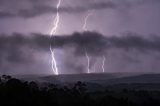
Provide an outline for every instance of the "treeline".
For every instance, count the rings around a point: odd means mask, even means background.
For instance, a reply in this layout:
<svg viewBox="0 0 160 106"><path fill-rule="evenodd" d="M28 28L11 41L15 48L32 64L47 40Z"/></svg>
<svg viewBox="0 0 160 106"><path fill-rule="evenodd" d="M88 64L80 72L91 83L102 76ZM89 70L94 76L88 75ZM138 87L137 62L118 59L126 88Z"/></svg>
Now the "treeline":
<svg viewBox="0 0 160 106"><path fill-rule="evenodd" d="M18 79L13 78L9 76L4 75L0 77L0 106L152 106L150 105L156 106L160 106L160 91L130 90L126 89L120 90L114 91L116 90L111 90L99 91L91 92L87 91L86 86L88 86L84 83L79 81L80 82L75 83L73 87L66 87L68 86L59 87L58 85L52 84L48 84L45 86L39 86L36 82L32 82L22 81Z"/></svg>

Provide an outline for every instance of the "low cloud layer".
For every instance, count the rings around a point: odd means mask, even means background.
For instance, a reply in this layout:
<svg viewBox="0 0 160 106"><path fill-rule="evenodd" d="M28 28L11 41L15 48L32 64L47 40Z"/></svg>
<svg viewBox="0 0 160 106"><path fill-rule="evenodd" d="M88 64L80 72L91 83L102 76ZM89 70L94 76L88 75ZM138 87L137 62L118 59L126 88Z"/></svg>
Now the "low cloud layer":
<svg viewBox="0 0 160 106"><path fill-rule="evenodd" d="M14 55L15 60L20 60L21 54L23 54L23 51L28 51L28 49L33 49L37 51L47 51L51 43L54 49L56 49L73 48L75 49L74 53L76 54L74 55L79 55L84 56L84 52L85 48L87 50L89 55L98 56L100 56L107 53L110 49L121 49L125 51L136 50L141 52L154 51L160 51L160 37L156 36L153 38L144 38L137 34L131 33L126 34L125 36L117 37L115 36L107 37L95 32L85 32L83 33L75 33L72 35L56 36L51 38L47 35L37 34L26 35L15 33L12 35L7 35L1 34L0 37L0 53ZM4 57L3 55L0 56Z"/></svg>
<svg viewBox="0 0 160 106"><path fill-rule="evenodd" d="M3 34L0 35L0 61L1 71L7 72L4 70L13 70L14 68L15 72L17 72L16 70L22 71L23 70L39 70L44 71L44 66L40 64L45 62L44 61L43 59L46 54L44 53L50 54L49 47L51 43L53 48L53 49L61 51L62 49L64 57L62 60L58 58L58 60L63 62L62 64L66 67L61 67L62 73L64 72L67 73L66 70L72 70L72 72L70 73L82 72L84 71L86 67L82 64L85 58L85 50L86 48L88 54L91 58L91 65L95 64L97 60L96 58L102 58L102 56L106 56L107 60L112 57L123 58L120 63L125 63L124 60L128 61L128 63L126 64L141 62L138 59L140 58L135 58L136 54L135 51L143 56L147 55L145 54L150 54L151 56L155 56L154 52L155 53L159 53L160 51L160 37L157 36L145 38L140 35L133 33L129 33L123 36L118 37L116 36L112 36L108 37L98 33L94 32L86 32L82 33L75 33L71 35L65 35L57 36L50 38L50 35L34 34L26 35L15 33L11 35L7 35ZM62 54L60 53L58 52L58 54ZM118 58L116 61L118 62ZM37 64L39 65L41 66L37 66ZM94 66L90 66L91 68ZM31 67L31 69L27 68ZM119 53L120 57L118 55ZM110 54L109 56L107 55Z"/></svg>

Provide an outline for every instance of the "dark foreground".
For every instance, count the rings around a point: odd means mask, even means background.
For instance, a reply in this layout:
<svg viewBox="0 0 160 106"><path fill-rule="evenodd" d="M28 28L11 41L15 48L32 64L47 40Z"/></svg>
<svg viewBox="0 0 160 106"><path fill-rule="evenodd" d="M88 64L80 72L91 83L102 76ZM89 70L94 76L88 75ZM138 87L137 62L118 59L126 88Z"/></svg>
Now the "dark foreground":
<svg viewBox="0 0 160 106"><path fill-rule="evenodd" d="M52 84L48 84L42 85L38 83L34 82L20 81L22 80L15 79L8 76L3 75L0 79L0 105L3 106L152 106L150 105L156 106L160 106L160 90L147 90L143 89L139 90L131 87L133 85L131 84L126 86L126 85L120 89L115 89L107 88L106 86L106 89L102 91L88 91L87 88L87 84L80 82L80 81L71 86L60 86ZM156 83L158 84L154 84L154 86L160 86L160 84ZM143 84L138 84L138 86L143 86ZM123 86L120 84L115 86L117 88L116 86ZM137 87L137 84L133 84L134 86L136 85ZM153 84L149 84L150 87Z"/></svg>

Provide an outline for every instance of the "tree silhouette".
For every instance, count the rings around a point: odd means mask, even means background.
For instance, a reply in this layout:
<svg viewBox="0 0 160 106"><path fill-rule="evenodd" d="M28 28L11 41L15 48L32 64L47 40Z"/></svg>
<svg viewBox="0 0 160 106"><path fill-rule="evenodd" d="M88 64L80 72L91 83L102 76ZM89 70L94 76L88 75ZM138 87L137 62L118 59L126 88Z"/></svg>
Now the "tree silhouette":
<svg viewBox="0 0 160 106"><path fill-rule="evenodd" d="M79 81L72 86L61 86L54 84L48 84L45 86L41 86L41 84L37 84L36 82L30 81L32 82L23 81L16 79L6 75L4 75L0 77L0 105L3 106L152 106L150 105L156 106L160 106L160 92L159 90L153 91L155 90L137 90L125 88L123 89L115 89L117 90L111 89L107 89L104 91L96 91L92 92L86 89L88 85L83 82Z"/></svg>

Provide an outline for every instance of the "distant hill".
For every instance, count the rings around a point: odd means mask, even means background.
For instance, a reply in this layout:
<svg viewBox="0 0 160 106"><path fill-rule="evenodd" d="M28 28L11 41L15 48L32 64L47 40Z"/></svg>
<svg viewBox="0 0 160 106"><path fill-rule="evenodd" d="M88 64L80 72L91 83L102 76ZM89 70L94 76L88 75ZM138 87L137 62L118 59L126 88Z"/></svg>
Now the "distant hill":
<svg viewBox="0 0 160 106"><path fill-rule="evenodd" d="M160 74L150 74L128 73L95 73L93 74L78 74L62 75L32 75L14 76L17 78L24 80L29 80L42 82L55 83L73 83L79 81L91 83L96 83L106 85L106 84L113 85L111 84L128 83L160 83Z"/></svg>
<svg viewBox="0 0 160 106"><path fill-rule="evenodd" d="M160 74L156 74L146 73L148 74L142 73L94 73L90 74L79 74L61 75L23 75L13 76L21 80L34 81L42 83L52 83L62 85L67 85L71 86L78 81L84 82L87 84L87 88L91 91L100 90L105 90L106 88L114 90L121 89L130 89L149 90L160 90Z"/></svg>
<svg viewBox="0 0 160 106"><path fill-rule="evenodd" d="M110 79L106 81L103 82L106 83L114 84L125 83L160 83L160 74L145 74L141 75L133 76L118 78L112 79Z"/></svg>

